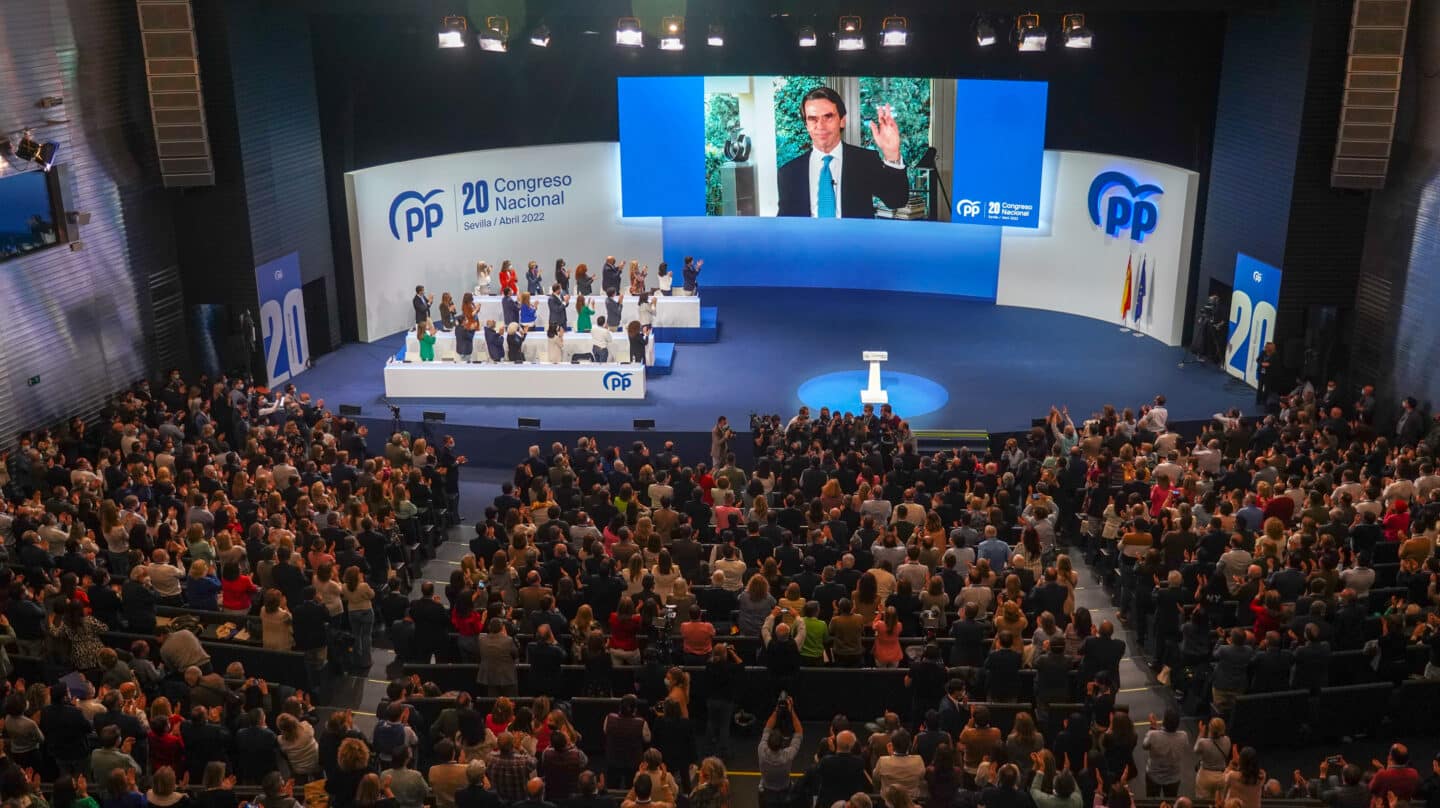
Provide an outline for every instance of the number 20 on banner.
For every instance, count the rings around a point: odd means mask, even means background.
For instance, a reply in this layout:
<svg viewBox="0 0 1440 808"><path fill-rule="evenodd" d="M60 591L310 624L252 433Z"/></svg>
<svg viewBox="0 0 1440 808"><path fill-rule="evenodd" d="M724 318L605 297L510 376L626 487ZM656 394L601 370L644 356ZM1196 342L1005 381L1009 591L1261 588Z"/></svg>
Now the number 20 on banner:
<svg viewBox="0 0 1440 808"><path fill-rule="evenodd" d="M303 306L303 295L300 288L288 290L282 302L272 299L264 301L260 309L263 342L266 353L266 367L271 387L283 383L304 366L308 349L308 338Z"/></svg>
<svg viewBox="0 0 1440 808"><path fill-rule="evenodd" d="M1237 288L1231 295L1230 318L1230 334L1226 352L1226 369L1229 374L1243 380L1252 386L1258 386L1257 359L1266 343L1273 339L1276 310L1273 304L1265 300L1253 301L1250 295Z"/></svg>

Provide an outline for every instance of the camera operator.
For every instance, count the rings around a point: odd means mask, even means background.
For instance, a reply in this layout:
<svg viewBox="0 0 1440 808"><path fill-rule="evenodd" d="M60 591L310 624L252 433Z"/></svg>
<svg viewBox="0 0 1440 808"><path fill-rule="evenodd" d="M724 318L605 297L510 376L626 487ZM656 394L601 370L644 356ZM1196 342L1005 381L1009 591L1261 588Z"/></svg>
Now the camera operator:
<svg viewBox="0 0 1440 808"><path fill-rule="evenodd" d="M785 808L791 801L791 767L802 742L803 730L799 717L793 707L793 699L782 691L775 709L766 721L758 749L760 777L760 789L759 802L761 808Z"/></svg>

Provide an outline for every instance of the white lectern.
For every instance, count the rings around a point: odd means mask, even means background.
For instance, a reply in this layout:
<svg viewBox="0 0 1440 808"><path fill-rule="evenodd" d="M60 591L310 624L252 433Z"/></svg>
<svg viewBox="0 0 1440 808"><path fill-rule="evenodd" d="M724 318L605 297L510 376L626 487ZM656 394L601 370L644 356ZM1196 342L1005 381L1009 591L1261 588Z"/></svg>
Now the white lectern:
<svg viewBox="0 0 1440 808"><path fill-rule="evenodd" d="M888 360L888 351L864 351L861 359L869 363L868 386L860 391L861 404L888 404L888 394L881 386L881 378L880 363Z"/></svg>

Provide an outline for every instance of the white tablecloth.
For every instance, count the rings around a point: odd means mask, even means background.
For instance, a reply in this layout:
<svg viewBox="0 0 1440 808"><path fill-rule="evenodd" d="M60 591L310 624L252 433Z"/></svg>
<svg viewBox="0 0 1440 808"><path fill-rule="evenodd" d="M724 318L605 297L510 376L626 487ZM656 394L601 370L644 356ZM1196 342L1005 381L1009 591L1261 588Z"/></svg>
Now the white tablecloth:
<svg viewBox="0 0 1440 808"><path fill-rule="evenodd" d="M660 296L656 298L656 309L653 325L657 327L681 327L692 328L700 326L700 297ZM483 323L491 318L498 323L504 322L500 295L475 297L479 310L478 319ZM623 296L622 300L622 327L637 318L638 296ZM543 328L548 326L548 295L531 299L537 310L537 323ZM601 294L587 297L588 304L595 310L595 316L604 316L606 311L606 298ZM567 310L567 322L573 329L577 318L573 294ZM461 301L457 296L457 309Z"/></svg>
<svg viewBox="0 0 1440 808"><path fill-rule="evenodd" d="M590 333L567 331L565 335L564 362L568 363L574 354L589 354L593 348ZM543 332L530 332L524 345L524 352L528 362L546 362L548 351L548 339ZM440 332L436 334L435 357L437 362L457 362L458 358L455 352L455 338L453 332ZM609 359L611 363L629 362L629 339L622 334L615 334L610 344ZM419 363L419 344L415 331L410 331L406 337L405 363ZM490 361L482 330L475 335L472 362L486 363ZM653 338L649 345L647 364L653 364Z"/></svg>
<svg viewBox="0 0 1440 808"><path fill-rule="evenodd" d="M642 367L595 364L502 364L406 363L391 360L384 368L386 396L401 398L512 398L535 399L645 399L645 373Z"/></svg>

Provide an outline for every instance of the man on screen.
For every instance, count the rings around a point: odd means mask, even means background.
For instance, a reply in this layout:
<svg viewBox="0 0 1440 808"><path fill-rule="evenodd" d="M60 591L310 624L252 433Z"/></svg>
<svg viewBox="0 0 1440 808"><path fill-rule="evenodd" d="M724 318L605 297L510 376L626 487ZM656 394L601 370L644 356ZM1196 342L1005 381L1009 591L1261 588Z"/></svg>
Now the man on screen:
<svg viewBox="0 0 1440 808"><path fill-rule="evenodd" d="M832 88L818 87L803 97L800 111L812 141L812 149L783 165L778 172L778 216L833 218L874 218L873 197L878 197L889 207L901 207L908 201L908 181L900 150L900 133L889 105L877 107L877 120L869 124L878 151L842 143L841 138L845 126L846 110L843 98Z"/></svg>

